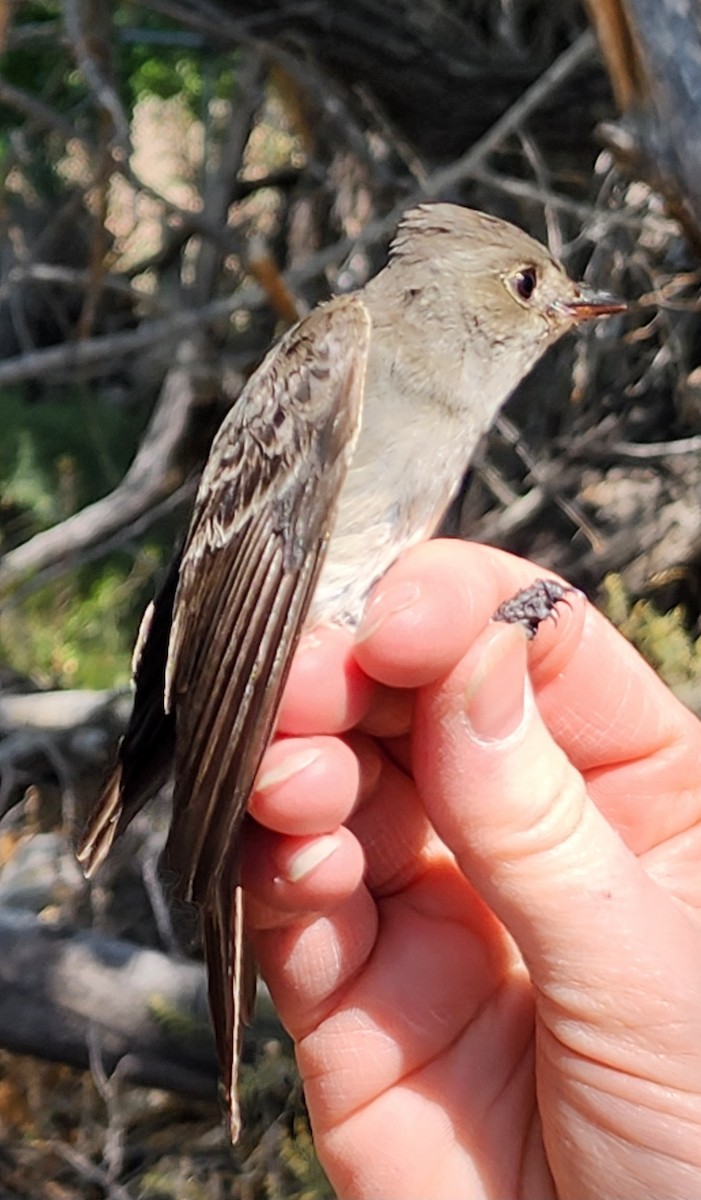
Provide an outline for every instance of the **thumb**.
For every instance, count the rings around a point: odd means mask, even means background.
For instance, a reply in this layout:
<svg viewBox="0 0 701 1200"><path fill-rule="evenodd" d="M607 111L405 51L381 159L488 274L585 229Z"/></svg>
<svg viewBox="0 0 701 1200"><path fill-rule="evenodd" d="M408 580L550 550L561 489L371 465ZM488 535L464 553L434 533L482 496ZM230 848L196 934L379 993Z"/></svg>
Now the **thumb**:
<svg viewBox="0 0 701 1200"><path fill-rule="evenodd" d="M656 885L589 797L584 779L551 736L536 707L527 674L526 634L517 626L488 625L458 666L443 681L419 690L415 710L414 775L431 822L457 858L462 870L514 937L542 1000L553 1000L565 1019L573 1017L564 996L585 1022L599 1020L603 998L611 1023L630 1018L630 995L635 994L635 1012L642 1029L656 1030L668 1019L668 994L650 987L650 979L675 978L681 987L699 988L697 934L687 913Z"/></svg>

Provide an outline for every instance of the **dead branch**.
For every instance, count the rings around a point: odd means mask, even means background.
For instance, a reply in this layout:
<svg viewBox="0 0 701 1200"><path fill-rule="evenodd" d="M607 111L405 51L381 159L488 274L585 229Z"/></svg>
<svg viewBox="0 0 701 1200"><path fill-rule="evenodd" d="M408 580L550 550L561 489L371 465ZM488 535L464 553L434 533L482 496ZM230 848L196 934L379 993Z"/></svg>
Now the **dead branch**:
<svg viewBox="0 0 701 1200"><path fill-rule="evenodd" d="M207 1011L206 984L203 968L121 940L50 925L30 914L8 908L0 909L0 1042L4 1048L88 1069L90 1063L89 1046L91 1036L96 1038L103 1067L109 1075L120 1063L120 1076L134 1083L168 1088L196 1095L215 1094L216 1064Z"/></svg>
<svg viewBox="0 0 701 1200"><path fill-rule="evenodd" d="M596 47L594 36L589 30L579 36L519 98L463 156L448 166L433 173L421 190L427 198L446 193L470 177L474 169L482 164L508 137L517 132L531 115L558 91L563 83L583 67L591 57Z"/></svg>
<svg viewBox="0 0 701 1200"><path fill-rule="evenodd" d="M87 1069L91 1066L91 1046L96 1049L102 1069L108 1077L117 1068L121 1080L142 1086L157 1087L197 1096L215 1096L217 1067L208 1013L205 970L200 964L180 960L126 941L61 925L56 926L20 910L0 907L0 1043L5 1049ZM247 1058L269 1038L284 1038L266 988L260 985L254 1021L247 1035Z"/></svg>
<svg viewBox="0 0 701 1200"><path fill-rule="evenodd" d="M60 524L36 535L27 542L6 554L0 564L0 591L9 590L29 575L60 561L68 570L81 551L110 537L119 529L139 519L146 510L172 492L182 482L177 464L178 450L187 431L192 412L202 397L202 347L196 338L188 338L181 343L173 366L167 373L156 408L132 465L121 483L107 496L83 509Z"/></svg>
<svg viewBox="0 0 701 1200"><path fill-rule="evenodd" d="M659 0L654 5L647 0L587 0L589 15L597 31L616 97L626 117L625 128L605 127L613 147L633 172L639 172L664 193L671 211L682 223L697 248L701 247L701 138L699 134L699 97L701 93L701 68L699 58L701 31L698 6L690 0Z"/></svg>
<svg viewBox="0 0 701 1200"><path fill-rule="evenodd" d="M63 139L67 141L81 138L76 129L59 113L47 104L5 80L0 77L0 103L4 104L27 117L38 126L60 134Z"/></svg>
<svg viewBox="0 0 701 1200"><path fill-rule="evenodd" d="M211 148L209 169L203 192L204 213L209 222L225 229L228 210L231 203L254 117L262 99L263 69L260 55L250 49L246 54L237 84L238 103L229 113L223 133L216 148L216 165L212 170L211 161L215 156L215 146ZM209 299L215 290L223 256L220 247L211 242L203 242L199 248L192 291L195 305L199 305Z"/></svg>
<svg viewBox="0 0 701 1200"><path fill-rule="evenodd" d="M379 244L391 234L404 210L413 203L445 193L472 177L507 137L511 135L566 78L580 68L591 53L594 45L592 33L585 33L557 59L550 69L525 93L475 146L456 162L429 175L421 187L405 198L385 216L369 222L357 237L342 239L311 256L303 266L284 273L283 278L293 292L344 260L353 250ZM18 383L30 378L44 378L63 370L75 370L98 365L206 326L235 311L254 308L264 301L263 290L251 285L228 297L212 301L195 311L179 311L164 319L142 323L138 330L92 338L81 343L47 348L0 362L0 386Z"/></svg>
<svg viewBox="0 0 701 1200"><path fill-rule="evenodd" d="M157 201L178 225L178 230L185 236L196 234L230 250L235 249L240 241L240 237L235 230L229 228L219 220L210 219L206 213L183 208L152 185L140 178L129 163L119 163L117 168L126 181L138 192ZM136 273L147 268L147 263L136 268Z"/></svg>
<svg viewBox="0 0 701 1200"><path fill-rule="evenodd" d="M129 123L116 91L96 53L96 43L105 23L109 23L109 6L90 4L90 14L84 12L88 0L63 0L63 12L66 34L80 72L99 109L108 114L113 126L116 145L125 157L130 153L130 138ZM107 38L101 37L99 43L102 58L109 42Z"/></svg>
<svg viewBox="0 0 701 1200"><path fill-rule="evenodd" d="M132 465L123 480L113 492L55 527L36 535L28 542L7 554L0 565L0 591L30 575L58 564L70 569L83 551L112 537L118 530L139 520L145 512L175 490L182 481L178 465L178 452L189 428L193 408L203 400L203 384L211 391L210 372L202 370L212 353L204 337L193 335L183 341L178 350L175 364L167 373L155 411ZM230 122L217 167L212 173L204 201L204 217L208 224L223 227L255 111L259 103L262 74L259 56L251 54L243 74L246 98L235 121ZM200 311L216 287L220 264L220 254L209 241L203 241L198 249L191 292Z"/></svg>
<svg viewBox="0 0 701 1200"><path fill-rule="evenodd" d="M13 286L26 281L40 283L59 284L71 289L84 290L89 280L89 272L84 269L77 269L51 263L39 262L33 262L12 267L0 285L0 301L5 300ZM157 300L132 285L125 276L114 274L106 274L101 281L103 289L112 291L129 299L135 303L157 311Z"/></svg>
<svg viewBox="0 0 701 1200"><path fill-rule="evenodd" d="M229 315L238 307L253 307L263 299L259 288L249 288L245 293L215 301L196 312L177 311L165 318L142 323L137 329L122 333L99 335L81 342L63 344L29 352L0 362L0 387L23 382L29 379L55 378L66 372L82 373L89 368L98 369L117 359L168 341L176 344L179 338Z"/></svg>
<svg viewBox="0 0 701 1200"><path fill-rule="evenodd" d="M192 477L157 503L149 507L134 520L118 526L111 535L92 545L84 545L75 551L74 566L81 567L129 544L134 542L165 517L181 510L184 515L182 521L186 520L197 489L197 477ZM66 567L61 558L49 562L42 568L12 587L12 602L21 602L25 597L52 580L65 575Z"/></svg>
<svg viewBox="0 0 701 1200"><path fill-rule="evenodd" d="M57 692L0 693L0 816L23 799L28 787L52 778L70 790L79 776L91 781L101 776L107 765L118 737L123 730L130 702L126 695L105 691L66 690Z"/></svg>

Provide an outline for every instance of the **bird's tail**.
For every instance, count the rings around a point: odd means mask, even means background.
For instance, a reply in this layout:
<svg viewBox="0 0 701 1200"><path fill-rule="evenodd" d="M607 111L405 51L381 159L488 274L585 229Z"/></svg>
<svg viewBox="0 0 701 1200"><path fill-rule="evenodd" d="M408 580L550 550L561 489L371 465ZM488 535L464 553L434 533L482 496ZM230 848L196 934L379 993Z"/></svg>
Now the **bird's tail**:
<svg viewBox="0 0 701 1200"><path fill-rule="evenodd" d="M208 973L209 1001L222 1076L230 1137L234 1144L242 1130L238 1096L238 1080L244 1024L250 1019L255 997L256 979L255 966L244 936L243 888L235 882L235 874L225 871L214 881L206 903L202 907L202 933Z"/></svg>
<svg viewBox="0 0 701 1200"><path fill-rule="evenodd" d="M91 878L106 858L116 834L123 808L122 797L122 771L120 763L114 770L98 800L79 841L76 851L76 856L87 878Z"/></svg>

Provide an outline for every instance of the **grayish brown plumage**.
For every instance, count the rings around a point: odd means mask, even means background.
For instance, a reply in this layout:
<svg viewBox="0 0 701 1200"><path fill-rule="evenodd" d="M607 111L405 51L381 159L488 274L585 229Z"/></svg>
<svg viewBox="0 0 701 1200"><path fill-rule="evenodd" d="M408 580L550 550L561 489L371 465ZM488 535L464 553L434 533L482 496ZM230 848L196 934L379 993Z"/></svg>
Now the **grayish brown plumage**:
<svg viewBox="0 0 701 1200"><path fill-rule="evenodd" d="M245 955L237 835L263 754L270 739L290 662L302 628L322 621L356 626L369 589L405 548L432 535L453 497L480 437L512 390L550 344L579 321L619 311L622 306L573 283L544 248L519 229L481 213L447 204L422 205L404 215L387 266L356 295L335 298L306 316L271 350L222 424L204 471L185 547L144 621L135 659L136 700L117 768L91 816L77 852L88 875L95 871L132 817L174 771L174 807L165 860L179 878L179 893L200 907L212 1013L234 1140L240 1125L236 1091L241 1025L250 1004L254 973Z"/></svg>

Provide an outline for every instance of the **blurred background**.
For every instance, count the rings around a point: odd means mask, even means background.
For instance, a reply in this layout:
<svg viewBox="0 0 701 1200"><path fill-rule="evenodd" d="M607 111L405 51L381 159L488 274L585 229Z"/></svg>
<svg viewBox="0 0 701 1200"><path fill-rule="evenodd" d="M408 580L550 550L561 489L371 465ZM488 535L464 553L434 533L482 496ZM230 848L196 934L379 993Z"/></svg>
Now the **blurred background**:
<svg viewBox="0 0 701 1200"><path fill-rule="evenodd" d="M453 200L501 215L547 242L573 273L630 300L630 311L557 346L513 397L465 481L445 532L498 544L564 574L615 620L690 707L699 709L701 362L701 12L692 0L403 0L143 0L0 0L0 959L0 1196L31 1198L321 1198L332 1194L315 1159L290 1049L264 993L246 1045L243 1142L232 1152L221 1127L203 976L191 914L172 911L158 872L168 797L139 819L93 884L83 882L71 858L74 833L105 774L129 708L130 654L140 619L184 530L211 437L273 338L320 299L361 285L381 266L400 212L422 198Z"/></svg>

